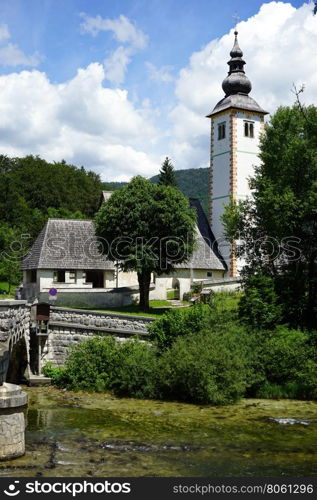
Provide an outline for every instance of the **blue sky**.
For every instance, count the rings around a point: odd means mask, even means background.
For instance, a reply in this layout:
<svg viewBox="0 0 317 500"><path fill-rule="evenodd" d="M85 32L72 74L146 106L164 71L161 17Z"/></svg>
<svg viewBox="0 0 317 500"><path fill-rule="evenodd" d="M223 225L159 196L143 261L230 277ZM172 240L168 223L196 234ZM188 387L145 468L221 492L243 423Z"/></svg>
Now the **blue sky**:
<svg viewBox="0 0 317 500"><path fill-rule="evenodd" d="M227 72L226 62L233 40L234 13L239 15L239 38L247 63L246 72L253 82L255 97L272 112L278 104L290 104L292 82L307 84L306 98L311 99L317 76L309 61L316 56L317 17L312 16L312 5L298 0L287 2L271 2L231 0L124 0L1 0L0 7L0 110L4 119L0 129L0 152L8 154L36 154L57 161L63 158L77 165L83 165L100 173L104 179L127 179L136 174L153 175L166 155L171 156L176 168L208 166L208 123L204 117L222 96L221 83ZM292 70L280 71L287 57ZM292 54L294 42L298 54Z"/></svg>

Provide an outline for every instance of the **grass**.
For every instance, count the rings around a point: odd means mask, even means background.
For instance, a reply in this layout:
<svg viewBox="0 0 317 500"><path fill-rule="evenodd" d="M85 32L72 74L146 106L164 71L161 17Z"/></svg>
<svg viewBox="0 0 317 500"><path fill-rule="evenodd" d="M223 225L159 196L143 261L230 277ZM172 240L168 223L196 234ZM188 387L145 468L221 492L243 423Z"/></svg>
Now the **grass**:
<svg viewBox="0 0 317 500"><path fill-rule="evenodd" d="M14 290L17 285L11 285L11 291L10 295L8 292L9 288L9 286L8 282L2 281L0 281L0 300L4 299L13 298L14 298Z"/></svg>
<svg viewBox="0 0 317 500"><path fill-rule="evenodd" d="M232 292L218 292L214 294L215 306L221 311L229 311L233 312L238 310L238 306L242 293Z"/></svg>
<svg viewBox="0 0 317 500"><path fill-rule="evenodd" d="M166 301L150 301L150 307L149 312L145 313L139 310L139 306L136 304L132 304L127 306L98 308L92 307L86 306L88 307L73 307L77 309L90 310L98 312L102 312L106 313L106 312L118 314L132 315L150 317L154 317L159 316L163 314L171 308L165 304L169 303ZM163 303L163 305L160 304Z"/></svg>
<svg viewBox="0 0 317 500"><path fill-rule="evenodd" d="M127 306L115 307L98 308L92 307L74 307L74 309L78 309L89 310L99 312L121 314L141 316L150 317L155 317L160 316L167 312L171 307L170 303L165 300L151 300L149 312L145 313L139 310L139 306L136 304L132 304ZM182 302L183 305L187 305L187 302Z"/></svg>
<svg viewBox="0 0 317 500"><path fill-rule="evenodd" d="M178 300L179 298L179 290L173 289L167 291L167 299L172 300Z"/></svg>

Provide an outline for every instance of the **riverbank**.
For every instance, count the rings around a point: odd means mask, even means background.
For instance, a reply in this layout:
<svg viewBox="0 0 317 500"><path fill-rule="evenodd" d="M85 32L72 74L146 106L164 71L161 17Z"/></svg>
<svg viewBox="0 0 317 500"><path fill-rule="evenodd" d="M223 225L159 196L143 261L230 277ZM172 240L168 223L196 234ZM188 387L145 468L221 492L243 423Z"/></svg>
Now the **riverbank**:
<svg viewBox="0 0 317 500"><path fill-rule="evenodd" d="M77 393L59 390L53 387L26 388L29 395L29 405L26 411L26 455L18 459L0 463L0 475L17 477L116 476L193 476L317 476L317 403L308 401L244 399L234 406L216 407L157 401L128 399L119 399L107 394Z"/></svg>

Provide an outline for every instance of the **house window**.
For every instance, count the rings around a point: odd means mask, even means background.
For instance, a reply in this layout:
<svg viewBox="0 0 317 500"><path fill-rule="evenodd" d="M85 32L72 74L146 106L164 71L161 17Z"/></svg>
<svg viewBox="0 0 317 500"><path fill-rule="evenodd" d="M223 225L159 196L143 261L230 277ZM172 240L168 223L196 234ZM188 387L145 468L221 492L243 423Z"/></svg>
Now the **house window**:
<svg viewBox="0 0 317 500"><path fill-rule="evenodd" d="M65 283L65 270L55 270L53 274L53 282L56 283Z"/></svg>
<svg viewBox="0 0 317 500"><path fill-rule="evenodd" d="M77 281L76 270L70 270L69 273L69 282L72 283L76 283Z"/></svg>
<svg viewBox="0 0 317 500"><path fill-rule="evenodd" d="M244 133L245 137L255 138L254 137L254 122L249 121L245 121L244 124Z"/></svg>
<svg viewBox="0 0 317 500"><path fill-rule="evenodd" d="M35 270L31 270L27 271L27 282L30 283L36 283L37 279L37 271Z"/></svg>
<svg viewBox="0 0 317 500"><path fill-rule="evenodd" d="M207 271L207 277L212 277L212 271Z"/></svg>
<svg viewBox="0 0 317 500"><path fill-rule="evenodd" d="M92 287L95 288L104 288L104 272L99 270L86 270L86 283L92 283Z"/></svg>
<svg viewBox="0 0 317 500"><path fill-rule="evenodd" d="M225 122L221 122L223 123L218 124L218 140L224 139L226 136L226 124Z"/></svg>

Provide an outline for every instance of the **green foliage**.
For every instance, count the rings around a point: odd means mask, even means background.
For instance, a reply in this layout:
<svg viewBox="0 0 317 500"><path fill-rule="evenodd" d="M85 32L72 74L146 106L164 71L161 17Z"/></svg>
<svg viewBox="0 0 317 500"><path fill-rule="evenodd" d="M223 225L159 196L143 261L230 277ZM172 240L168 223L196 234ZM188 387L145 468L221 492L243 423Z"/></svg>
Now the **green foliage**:
<svg viewBox="0 0 317 500"><path fill-rule="evenodd" d="M167 156L163 163L161 168L158 181L158 185L162 185L169 186L177 187L177 185L174 168L169 158Z"/></svg>
<svg viewBox="0 0 317 500"><path fill-rule="evenodd" d="M241 298L239 305L239 313L242 320L254 328L259 328L270 329L276 325L281 319L281 307L278 303L278 299L274 287L274 282L271 277L260 274L256 274L249 277L245 285L244 294Z"/></svg>
<svg viewBox="0 0 317 500"><path fill-rule="evenodd" d="M176 182L178 187L183 194L189 198L195 198L199 199L206 215L208 212L208 168L191 168L193 169L180 170L176 170L175 173ZM151 182L157 184L159 180L159 176L158 175L151 178Z"/></svg>
<svg viewBox="0 0 317 500"><path fill-rule="evenodd" d="M19 261L26 252L16 250L19 243L25 251L33 242L49 217L68 218L79 218L92 217L97 209L99 203L102 184L98 175L92 172L86 172L83 167L77 168L63 161L59 163L50 163L38 157L28 156L21 158L9 158L0 154L0 278L17 285L21 278L19 271ZM11 241L16 241L15 250L10 249ZM10 259L3 258L3 252L8 253L9 248Z"/></svg>
<svg viewBox="0 0 317 500"><path fill-rule="evenodd" d="M258 348L259 360L259 365L263 375L263 381L256 389L256 395L259 397L280 397L304 399L316 399L317 395L317 352L315 347L311 345L309 335L297 330L289 330L286 328L280 327L273 331L264 333L260 336Z"/></svg>
<svg viewBox="0 0 317 500"><path fill-rule="evenodd" d="M149 306L149 290L151 275L154 271L158 275L169 273L173 270L176 264L188 259L194 250L196 213L189 205L188 201L179 190L170 186L158 186L141 177L135 177L127 186L115 191L112 195L102 206L95 216L96 231L103 244L104 252L107 253L108 259L120 262L120 267L125 271L137 271L140 290L140 309L147 311Z"/></svg>
<svg viewBox="0 0 317 500"><path fill-rule="evenodd" d="M96 337L72 347L65 368L57 368L48 362L44 370L45 374L52 378L54 385L76 390L111 391L120 396L177 400L200 404L230 404L242 396L280 398L317 399L317 332L306 333L281 327L271 331L250 329L236 320L238 294L214 294L211 305L201 305L186 309L170 312L151 325L151 344L138 341L128 341L122 344L116 343L113 337Z"/></svg>
<svg viewBox="0 0 317 500"><path fill-rule="evenodd" d="M193 283L191 287L191 291L195 294L199 294L202 290L203 286L202 288L202 283L196 283L198 282L194 283Z"/></svg>
<svg viewBox="0 0 317 500"><path fill-rule="evenodd" d="M185 336L197 333L202 330L207 323L210 311L209 307L199 304L189 308L171 310L159 318L149 326L150 340L156 344L160 350L164 350L170 347L179 336Z"/></svg>
<svg viewBox="0 0 317 500"><path fill-rule="evenodd" d="M67 378L69 386L78 390L87 390L99 392L111 389L112 378L116 365L116 360L118 356L118 350L114 337L95 337L76 346L71 346L70 354L65 366L65 374Z"/></svg>
<svg viewBox="0 0 317 500"><path fill-rule="evenodd" d="M164 399L171 399L202 404L229 404L240 398L244 393L248 384L248 367L247 360L238 339L233 336L231 332L201 332L197 334L191 334L186 337L177 339L170 349L164 352L159 360L158 369L158 388Z"/></svg>
<svg viewBox="0 0 317 500"><path fill-rule="evenodd" d="M154 398L157 394L154 374L155 374L156 357L155 352L148 344L136 340L126 342L118 347L118 356L116 359L116 365L112 375L111 390L117 395L122 397L149 398Z"/></svg>
<svg viewBox="0 0 317 500"><path fill-rule="evenodd" d="M228 241L234 241L235 239L239 239L239 235L243 230L243 213L244 205L243 201L239 200L238 201L232 198L227 206L225 204L223 215L220 217L222 222L224 223L224 235Z"/></svg>
<svg viewBox="0 0 317 500"><path fill-rule="evenodd" d="M153 350L149 345L136 340L120 344L116 343L114 337L95 337L71 348L69 357L64 368L54 367L51 363L47 363L44 369L45 375L52 378L52 382L56 385L78 390L85 390L98 392L111 391L120 396L140 397L151 397L155 396L154 381L152 374L155 363L155 355Z"/></svg>
<svg viewBox="0 0 317 500"><path fill-rule="evenodd" d="M54 364L50 362L46 362L46 363L43 368L43 374L47 377L51 378L51 383L59 387L64 387L68 385L69 381L66 375L66 369L63 367L58 367L54 365Z"/></svg>

